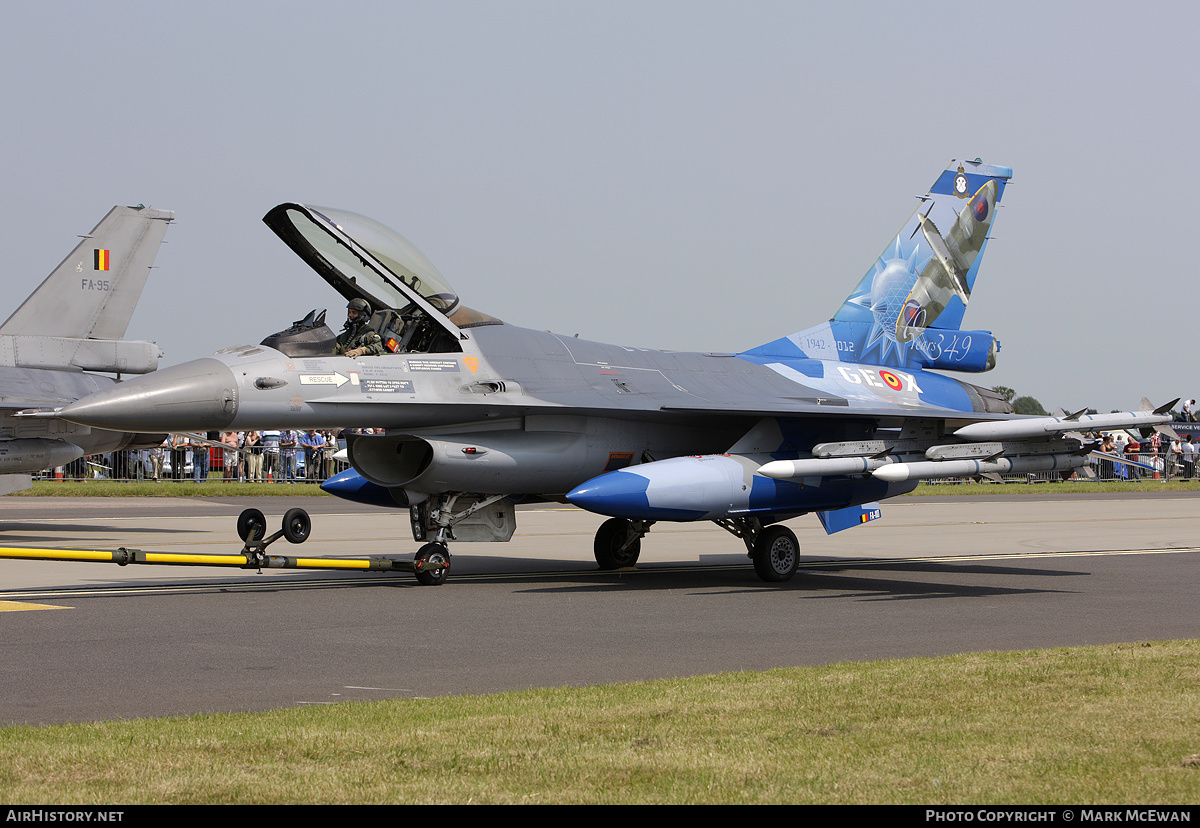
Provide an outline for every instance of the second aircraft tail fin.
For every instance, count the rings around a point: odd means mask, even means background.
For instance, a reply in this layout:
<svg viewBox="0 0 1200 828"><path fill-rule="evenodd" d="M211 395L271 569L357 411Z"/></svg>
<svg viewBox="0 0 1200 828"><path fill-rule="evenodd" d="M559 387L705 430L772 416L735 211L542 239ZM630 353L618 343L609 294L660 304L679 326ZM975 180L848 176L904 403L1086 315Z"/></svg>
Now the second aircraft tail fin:
<svg viewBox="0 0 1200 828"><path fill-rule="evenodd" d="M54 337L85 339L118 340L124 336L169 223L174 219L174 212L147 208L118 206L113 208L0 327L0 335Z"/></svg>

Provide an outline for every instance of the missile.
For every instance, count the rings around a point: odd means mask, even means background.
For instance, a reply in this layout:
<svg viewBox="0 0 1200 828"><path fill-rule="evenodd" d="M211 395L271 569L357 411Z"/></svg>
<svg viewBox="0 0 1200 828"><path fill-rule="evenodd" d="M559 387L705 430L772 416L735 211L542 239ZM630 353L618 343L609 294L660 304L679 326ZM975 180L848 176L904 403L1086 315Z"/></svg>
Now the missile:
<svg viewBox="0 0 1200 828"><path fill-rule="evenodd" d="M1171 422L1171 417L1160 408L1152 411L1118 412L1107 414L1084 415L1076 417L1043 417L973 423L955 430L954 435L963 439L978 441L988 441L1026 439L1071 431L1094 431L1115 429L1151 427Z"/></svg>
<svg viewBox="0 0 1200 828"><path fill-rule="evenodd" d="M889 482L952 477L972 477L987 474L1021 473L1043 471L1063 471L1082 467L1088 463L1088 457L1075 454L1048 455L982 460L967 459L889 464L872 472L875 478Z"/></svg>
<svg viewBox="0 0 1200 828"><path fill-rule="evenodd" d="M881 440L879 456L825 457L810 459L771 461L758 469L757 473L771 478L784 480L801 478L872 473L886 466L904 463L904 457L922 453L926 459L940 462L936 465L941 468L947 460L976 460L985 461L1005 455L1030 455L1063 454L1078 450L1081 444L1078 440L1053 437L1036 441L978 442L929 446L917 446L915 441L905 441L904 452L895 451L885 456ZM819 449L828 454L828 445L814 446L814 454ZM890 479L878 474L881 479Z"/></svg>
<svg viewBox="0 0 1200 828"><path fill-rule="evenodd" d="M1055 436L1045 439L1002 442L977 442L931 446L924 450L925 458L929 460L986 459L1002 456L1021 456L1039 454L1058 454L1076 452L1082 445L1078 439Z"/></svg>
<svg viewBox="0 0 1200 828"><path fill-rule="evenodd" d="M843 457L824 459L777 460L765 464L758 469L757 473L770 478L783 480L807 477L822 477L826 476L860 474L871 472L885 465L895 462L892 458L886 457L877 459L872 457Z"/></svg>

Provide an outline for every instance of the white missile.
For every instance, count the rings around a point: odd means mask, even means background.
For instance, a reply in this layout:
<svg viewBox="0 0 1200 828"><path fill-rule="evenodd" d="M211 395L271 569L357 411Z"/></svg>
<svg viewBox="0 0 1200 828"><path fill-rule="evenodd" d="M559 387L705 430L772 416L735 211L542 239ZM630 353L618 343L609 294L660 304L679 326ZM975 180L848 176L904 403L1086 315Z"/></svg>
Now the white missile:
<svg viewBox="0 0 1200 828"><path fill-rule="evenodd" d="M1074 418L1066 417L1041 417L999 421L979 422L964 426L953 432L955 436L964 439L982 441L1025 439L1072 431L1095 431L1116 429L1150 427L1171 422L1171 417L1167 414L1156 411L1118 412L1107 414L1083 415Z"/></svg>
<svg viewBox="0 0 1200 828"><path fill-rule="evenodd" d="M989 474L1020 473L1042 471L1059 471L1080 468L1088 463L1088 457L1072 454L1059 454L987 460L968 460L927 461L908 463L894 463L872 471L874 477L889 482L900 482L908 480L950 477L971 477Z"/></svg>
<svg viewBox="0 0 1200 828"><path fill-rule="evenodd" d="M1081 446L1080 440L1061 436L1052 436L1048 438L1005 442L973 442L930 446L924 451L925 459L938 461L964 459L985 459L1003 456L1022 456L1040 454L1059 454L1077 451Z"/></svg>
<svg viewBox="0 0 1200 828"><path fill-rule="evenodd" d="M784 480L808 477L860 474L870 472L895 461L888 457L878 459L869 457L843 457L841 458L789 460L772 461L759 467L757 473L767 477Z"/></svg>

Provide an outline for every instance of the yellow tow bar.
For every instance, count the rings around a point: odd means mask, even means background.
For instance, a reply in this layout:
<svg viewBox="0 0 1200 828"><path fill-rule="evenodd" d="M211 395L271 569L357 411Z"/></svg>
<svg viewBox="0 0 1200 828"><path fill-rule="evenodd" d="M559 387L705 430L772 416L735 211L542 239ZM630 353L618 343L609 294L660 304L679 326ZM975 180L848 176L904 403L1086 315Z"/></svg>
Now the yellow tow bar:
<svg viewBox="0 0 1200 828"><path fill-rule="evenodd" d="M122 566L136 564L211 566L255 569L272 568L309 569L346 569L394 571L414 571L415 562L397 561L382 556L360 559L322 558L306 558L271 555L239 554L235 555L170 553L150 552L122 547L114 551L94 550L64 550L14 547L0 547L0 558L117 563Z"/></svg>
<svg viewBox="0 0 1200 828"><path fill-rule="evenodd" d="M292 509L285 515L283 530L265 538L265 520L261 512L255 509L247 509L238 518L238 533L245 542L241 554L163 553L121 547L113 551L97 550L66 550L16 547L0 547L0 558L59 561L113 563L122 566L133 564L232 567L247 569L309 569L413 572L421 585L438 585L443 582L450 566L450 556L442 544L426 544L411 561L375 556L364 558L343 558L299 557L265 554L265 547L282 537L293 543L302 543L309 537L311 525L309 517L303 509Z"/></svg>

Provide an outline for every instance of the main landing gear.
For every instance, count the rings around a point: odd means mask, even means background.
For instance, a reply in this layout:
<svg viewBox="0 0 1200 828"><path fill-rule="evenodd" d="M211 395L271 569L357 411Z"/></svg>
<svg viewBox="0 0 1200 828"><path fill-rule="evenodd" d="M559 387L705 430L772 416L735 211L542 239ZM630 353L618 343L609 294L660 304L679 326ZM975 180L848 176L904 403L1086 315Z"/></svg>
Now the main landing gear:
<svg viewBox="0 0 1200 828"><path fill-rule="evenodd" d="M798 568L800 546L795 535L788 527L774 525L761 530L750 548L750 555L757 575L765 582L782 582L790 580Z"/></svg>
<svg viewBox="0 0 1200 828"><path fill-rule="evenodd" d="M601 569L610 570L634 566L639 558L641 540L648 532L654 521L613 518L604 522L597 531L594 541L594 556Z"/></svg>
<svg viewBox="0 0 1200 828"><path fill-rule="evenodd" d="M750 517L717 519L715 523L744 541L758 577L767 582L784 582L790 580L798 569L800 546L794 532L787 527L777 524L764 527L758 518ZM655 521L613 518L606 521L599 527L594 540L594 555L601 569L610 570L634 566L639 558L641 541Z"/></svg>

